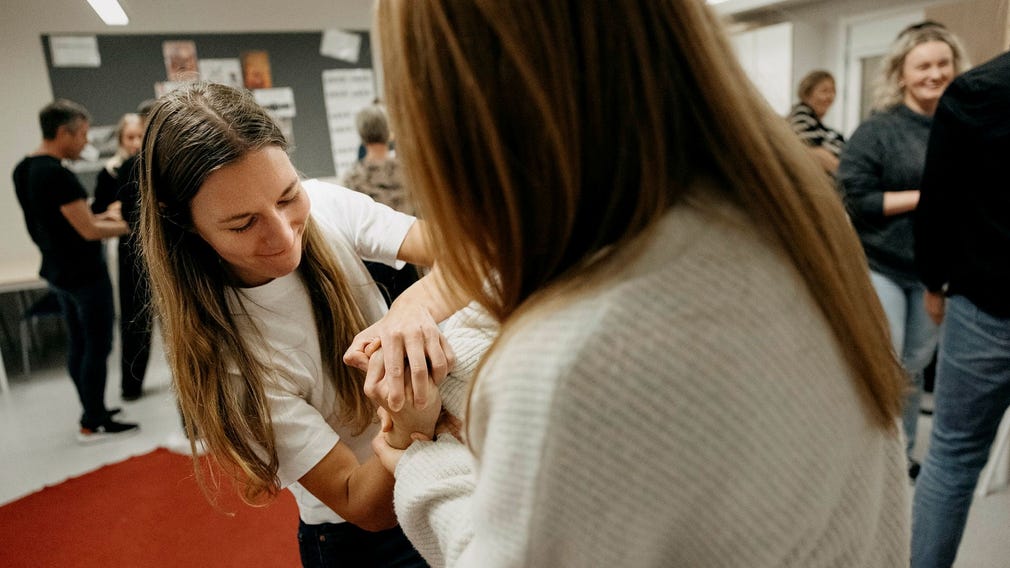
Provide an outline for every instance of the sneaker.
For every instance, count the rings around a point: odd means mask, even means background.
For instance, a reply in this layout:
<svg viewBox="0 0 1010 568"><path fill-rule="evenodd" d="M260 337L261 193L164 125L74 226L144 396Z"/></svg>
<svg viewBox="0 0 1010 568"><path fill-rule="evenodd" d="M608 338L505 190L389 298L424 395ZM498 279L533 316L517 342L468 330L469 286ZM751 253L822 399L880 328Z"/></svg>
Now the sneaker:
<svg viewBox="0 0 1010 568"><path fill-rule="evenodd" d="M81 427L77 435L78 442L85 444L89 444L109 440L128 437L139 432L139 425L130 423L120 423L109 419L104 423L94 428Z"/></svg>
<svg viewBox="0 0 1010 568"><path fill-rule="evenodd" d="M908 470L908 474L911 481L914 482L919 474L921 469L921 464L915 460L910 460L910 462Z"/></svg>

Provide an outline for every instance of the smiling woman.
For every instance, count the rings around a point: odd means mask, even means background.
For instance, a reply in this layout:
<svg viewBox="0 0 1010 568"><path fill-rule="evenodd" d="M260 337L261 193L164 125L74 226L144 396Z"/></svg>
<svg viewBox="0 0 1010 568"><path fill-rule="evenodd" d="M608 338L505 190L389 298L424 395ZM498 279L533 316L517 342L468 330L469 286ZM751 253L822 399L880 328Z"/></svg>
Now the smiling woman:
<svg viewBox="0 0 1010 568"><path fill-rule="evenodd" d="M293 272L301 260L303 236L310 209L310 202L286 153L279 147L269 146L252 152L242 158L211 173L192 202L194 229L220 256L228 265L239 284L244 287L256 287Z"/></svg>
<svg viewBox="0 0 1010 568"><path fill-rule="evenodd" d="M916 436L923 371L930 362L937 343L937 327L929 318L923 306L925 290L915 271L913 255L912 213L917 207L932 118L941 96L954 77L968 67L964 49L955 35L934 22L924 22L909 27L899 34L881 65L875 104L878 111L856 129L842 155L838 174L850 216L862 243L871 271L871 277L888 319L892 345L914 385L905 405L903 420L906 434L910 477L915 477L919 467L911 458Z"/></svg>
<svg viewBox="0 0 1010 568"><path fill-rule="evenodd" d="M298 504L301 521L299 532L303 563L308 566L332 565L337 559L350 565L419 565L423 563L397 527L392 508L392 478L371 454L370 439L377 434L373 404L362 394L363 374L342 364L341 355L359 332L381 337L384 352L405 352L424 361L423 385L442 380L451 361L435 322L446 317L451 309L428 294L428 280L405 292L391 310L393 324L384 324L385 303L363 265L362 257L393 265L403 262L431 263L420 224L411 217L374 202L366 195L315 180L301 181L286 151L287 143L278 127L248 93L220 85L199 83L165 96L152 112L141 157L142 243L174 381L191 439L198 431L215 457L239 480L245 498L254 501L290 487ZM437 414L440 406L436 389L424 409Z"/></svg>

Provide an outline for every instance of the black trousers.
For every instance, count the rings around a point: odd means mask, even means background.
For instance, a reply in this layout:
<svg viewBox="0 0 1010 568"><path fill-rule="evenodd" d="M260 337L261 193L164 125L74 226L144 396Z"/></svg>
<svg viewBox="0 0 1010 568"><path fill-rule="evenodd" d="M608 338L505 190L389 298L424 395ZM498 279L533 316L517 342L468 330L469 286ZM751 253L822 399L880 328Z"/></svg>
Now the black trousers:
<svg viewBox="0 0 1010 568"><path fill-rule="evenodd" d="M140 258L136 256L134 247L127 244L120 244L118 251L120 318L119 324L121 343L121 392L123 396L139 396L141 392L150 355L153 324L150 287L146 271Z"/></svg>
<svg viewBox="0 0 1010 568"><path fill-rule="evenodd" d="M107 376L107 358L111 350L114 313L112 286L107 272L103 270L101 276L94 282L72 289L65 289L50 285L51 289L56 293L67 328L69 345L68 349L67 366L83 408L80 424L86 428L96 428L108 420L104 399Z"/></svg>
<svg viewBox="0 0 1010 568"><path fill-rule="evenodd" d="M377 532L369 532L350 523L328 523L309 525L299 520L298 539L302 565L306 568L426 568L428 565L410 543L399 527Z"/></svg>

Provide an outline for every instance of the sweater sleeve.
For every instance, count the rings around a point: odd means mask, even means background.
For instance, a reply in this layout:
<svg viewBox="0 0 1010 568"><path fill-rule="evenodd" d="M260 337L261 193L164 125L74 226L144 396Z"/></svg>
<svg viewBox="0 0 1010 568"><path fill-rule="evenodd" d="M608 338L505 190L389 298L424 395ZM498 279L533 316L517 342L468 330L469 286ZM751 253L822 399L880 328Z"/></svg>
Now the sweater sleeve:
<svg viewBox="0 0 1010 568"><path fill-rule="evenodd" d="M472 396L472 415L483 418L467 423L467 430L479 459L465 446L448 437L440 437L436 443L414 443L402 457L397 469L394 503L400 524L411 541L432 566L478 566L491 568L529 565L536 549L547 533L536 519L541 518L537 508L550 508L558 504L541 493L538 481L548 436L555 381L549 379L564 363L555 361L537 366L500 354L501 365L488 362Z"/></svg>
<svg viewBox="0 0 1010 568"><path fill-rule="evenodd" d="M883 195L885 190L882 186L884 149L879 133L880 126L875 122L866 122L856 130L842 152L838 173L838 179L850 214L869 220L883 219Z"/></svg>

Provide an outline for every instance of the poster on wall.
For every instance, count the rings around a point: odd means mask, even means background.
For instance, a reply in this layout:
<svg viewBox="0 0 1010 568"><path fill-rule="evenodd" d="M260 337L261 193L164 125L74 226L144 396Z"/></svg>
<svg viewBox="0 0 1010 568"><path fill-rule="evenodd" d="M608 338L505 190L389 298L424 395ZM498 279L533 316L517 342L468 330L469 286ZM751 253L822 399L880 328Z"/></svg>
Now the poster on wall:
<svg viewBox="0 0 1010 568"><path fill-rule="evenodd" d="M241 64L240 60L236 58L224 58L220 59L201 59L198 61L199 71L201 80L225 85L237 88L241 88L243 84Z"/></svg>
<svg viewBox="0 0 1010 568"><path fill-rule="evenodd" d="M181 40L179 41L166 41L162 43L167 81L193 81L199 78L195 41Z"/></svg>
<svg viewBox="0 0 1010 568"><path fill-rule="evenodd" d="M51 36L50 41L50 49L53 67L87 67L96 68L101 66L101 59L96 36Z"/></svg>
<svg viewBox="0 0 1010 568"><path fill-rule="evenodd" d="M339 176L357 160L360 139L355 124L355 116L359 110L372 104L375 98L375 87L372 69L329 69L322 72L324 98L335 170L335 175Z"/></svg>
<svg viewBox="0 0 1010 568"><path fill-rule="evenodd" d="M296 116L296 111L293 90L289 87L278 87L280 88L260 89L252 91L256 102L275 118L292 118Z"/></svg>
<svg viewBox="0 0 1010 568"><path fill-rule="evenodd" d="M339 30L331 29L323 32L320 48L320 54L326 56L356 64L360 56L362 39L360 35Z"/></svg>
<svg viewBox="0 0 1010 568"><path fill-rule="evenodd" d="M243 81L246 88L251 90L260 89L267 89L273 87L269 55L268 51L246 51L241 54L241 63L243 74Z"/></svg>

